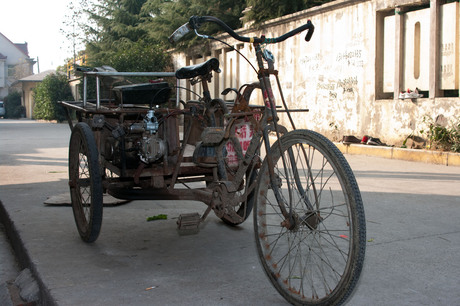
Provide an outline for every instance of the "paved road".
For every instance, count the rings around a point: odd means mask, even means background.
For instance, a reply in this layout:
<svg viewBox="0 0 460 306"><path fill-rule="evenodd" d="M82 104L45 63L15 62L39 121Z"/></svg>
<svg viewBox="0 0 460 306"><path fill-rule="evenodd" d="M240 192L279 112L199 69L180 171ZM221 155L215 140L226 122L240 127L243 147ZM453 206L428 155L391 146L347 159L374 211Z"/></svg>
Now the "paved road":
<svg viewBox="0 0 460 306"><path fill-rule="evenodd" d="M31 260L30 265L49 292L49 296L59 305L287 305L270 285L259 264L253 238L252 219L235 229L225 226L214 216L209 216L198 235L180 236L176 230L176 219L180 213L204 211L204 205L194 202L141 201L105 208L101 235L95 244L85 244L79 239L70 206L43 205L49 197L67 193L67 149L70 132L67 125L38 123L31 121L0 120L0 198L16 229ZM365 205L368 237L365 265L360 283L348 305L460 305L460 168L353 155L347 156L359 183ZM168 220L146 222L146 217L159 214L168 214Z"/></svg>

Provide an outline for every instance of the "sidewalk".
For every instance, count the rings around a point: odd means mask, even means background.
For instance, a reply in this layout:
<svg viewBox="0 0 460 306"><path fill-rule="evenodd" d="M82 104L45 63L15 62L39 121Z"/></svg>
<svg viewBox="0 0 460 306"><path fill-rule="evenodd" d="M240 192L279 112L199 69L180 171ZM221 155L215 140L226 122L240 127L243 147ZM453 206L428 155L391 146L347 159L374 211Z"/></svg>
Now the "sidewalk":
<svg viewBox="0 0 460 306"><path fill-rule="evenodd" d="M399 160L412 161L436 164L450 166L460 166L460 153L445 152L428 150L399 148L393 147L377 146L358 144L354 144L346 145L342 143L335 143L338 148L340 149L343 154L372 156Z"/></svg>
<svg viewBox="0 0 460 306"><path fill-rule="evenodd" d="M67 149L70 133L68 125L27 122L7 122L0 120L0 199L9 219L6 226L15 228L12 239L22 268L30 268L41 288L41 302L50 305L287 305L284 300L269 283L259 263L253 237L253 226L251 217L238 228L229 228L211 213L197 235L181 236L176 232L176 218L181 213L204 212L204 204L188 201L136 201L123 205L105 207L101 235L94 244L85 244L78 236L70 205L43 205L47 198L67 193ZM365 265L360 282L348 305L457 305L460 298L458 287L460 281L460 168L448 166L346 153L346 157L357 178L365 206L367 226L367 247ZM168 220L147 222L146 217L166 213ZM375 150L365 146L355 146L364 149Z"/></svg>

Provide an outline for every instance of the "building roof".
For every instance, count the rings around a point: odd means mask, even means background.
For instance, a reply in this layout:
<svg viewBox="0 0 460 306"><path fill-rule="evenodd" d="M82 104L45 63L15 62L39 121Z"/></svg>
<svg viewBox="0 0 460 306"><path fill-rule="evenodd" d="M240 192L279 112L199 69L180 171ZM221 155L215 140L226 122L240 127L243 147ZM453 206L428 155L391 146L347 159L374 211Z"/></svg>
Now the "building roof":
<svg viewBox="0 0 460 306"><path fill-rule="evenodd" d="M29 57L28 50L28 46L27 42L23 43L14 43L10 41L7 37L0 32L1 37L2 36L9 42L13 45L21 52L28 57Z"/></svg>
<svg viewBox="0 0 460 306"><path fill-rule="evenodd" d="M28 46L27 42L23 43L14 43L15 46L22 51L22 52L28 56L29 56L28 50Z"/></svg>
<svg viewBox="0 0 460 306"><path fill-rule="evenodd" d="M8 57L6 56L1 53L0 54L0 59L5 59Z"/></svg>
<svg viewBox="0 0 460 306"><path fill-rule="evenodd" d="M41 82L47 76L51 74L54 74L58 73L54 70L47 70L43 72L41 72L41 73L28 76L17 81L22 82Z"/></svg>

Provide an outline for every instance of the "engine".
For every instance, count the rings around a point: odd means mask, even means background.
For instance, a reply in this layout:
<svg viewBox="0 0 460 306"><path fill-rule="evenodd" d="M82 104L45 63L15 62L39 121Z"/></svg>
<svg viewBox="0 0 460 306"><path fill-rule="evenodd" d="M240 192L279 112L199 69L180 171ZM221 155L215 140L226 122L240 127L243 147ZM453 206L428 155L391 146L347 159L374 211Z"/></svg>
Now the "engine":
<svg viewBox="0 0 460 306"><path fill-rule="evenodd" d="M158 121L154 113L154 110L149 110L144 119L142 123L136 123L130 126L130 133L142 133L142 138L138 141L137 145L138 149L138 155L141 161L148 164L156 161L162 158L167 152L167 144L164 140L159 138L158 131L159 126Z"/></svg>
<svg viewBox="0 0 460 306"><path fill-rule="evenodd" d="M168 143L164 138L162 131L159 131L159 123L154 110L152 109L147 112L142 121L133 123L126 127L119 125L111 131L111 135L108 135L105 139L105 146L103 154L105 158L114 164L120 166L125 163L128 168L137 168L140 161L146 164L149 164L161 161L164 156L168 154ZM174 149L175 144L170 143L169 150Z"/></svg>

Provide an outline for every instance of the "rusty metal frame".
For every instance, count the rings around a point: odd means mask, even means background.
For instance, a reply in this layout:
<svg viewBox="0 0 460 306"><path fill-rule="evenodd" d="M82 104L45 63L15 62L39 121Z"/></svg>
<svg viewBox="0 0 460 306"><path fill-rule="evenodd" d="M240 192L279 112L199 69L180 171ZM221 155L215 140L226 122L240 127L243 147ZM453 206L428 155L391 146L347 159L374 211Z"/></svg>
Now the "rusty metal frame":
<svg viewBox="0 0 460 306"><path fill-rule="evenodd" d="M175 77L175 72L105 72L90 71L84 72L83 81L83 108L86 108L87 104L87 76L96 76L96 110L99 110L101 106L100 101L101 103L100 96L100 77L109 76L132 77ZM176 107L178 107L180 102L179 93L179 79L176 79Z"/></svg>

